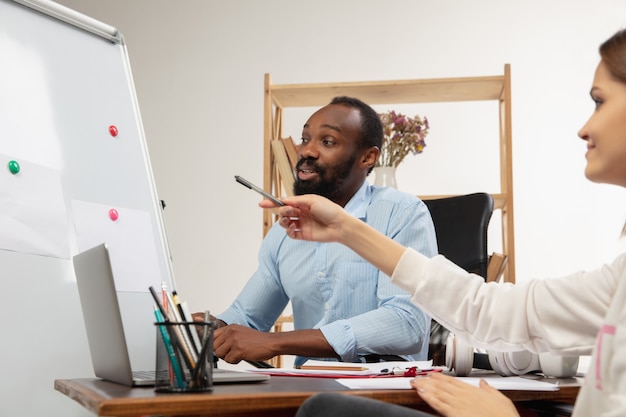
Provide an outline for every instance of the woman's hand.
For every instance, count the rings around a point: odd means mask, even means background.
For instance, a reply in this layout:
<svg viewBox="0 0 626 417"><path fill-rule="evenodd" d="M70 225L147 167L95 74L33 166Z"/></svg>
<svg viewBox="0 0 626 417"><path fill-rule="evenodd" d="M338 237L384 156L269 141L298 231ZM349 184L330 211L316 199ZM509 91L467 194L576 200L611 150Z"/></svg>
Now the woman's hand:
<svg viewBox="0 0 626 417"><path fill-rule="evenodd" d="M406 248L397 242L382 234L361 220L348 214L342 207L321 196L315 195L303 195L281 199L286 205L279 208L279 224L286 229L286 233L290 238L304 240L322 242L336 242L344 244L353 250L384 273L391 276ZM275 208L275 204L268 200L263 200L258 206L265 208Z"/></svg>
<svg viewBox="0 0 626 417"><path fill-rule="evenodd" d="M317 195L301 195L303 196L287 197L281 200L287 205L277 209L280 216L279 224L286 229L288 236L294 239L306 240L322 242L336 242L340 241L343 223L352 219L340 206L325 198ZM263 208L276 208L275 204L268 200L264 200L258 205Z"/></svg>
<svg viewBox="0 0 626 417"><path fill-rule="evenodd" d="M417 390L418 395L432 408L446 417L454 417L458 416L469 417L520 417L512 401L491 386L484 380L480 380L480 386L476 387L452 377L439 373L434 373L427 377L417 378L411 381L411 385Z"/></svg>

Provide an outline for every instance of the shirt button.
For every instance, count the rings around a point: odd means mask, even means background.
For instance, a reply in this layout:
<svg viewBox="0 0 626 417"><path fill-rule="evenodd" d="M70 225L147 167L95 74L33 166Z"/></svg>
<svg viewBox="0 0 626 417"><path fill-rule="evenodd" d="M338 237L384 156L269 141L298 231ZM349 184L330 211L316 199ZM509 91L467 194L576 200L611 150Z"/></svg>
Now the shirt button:
<svg viewBox="0 0 626 417"><path fill-rule="evenodd" d="M318 271L318 277L323 277L324 275L323 271Z"/></svg>

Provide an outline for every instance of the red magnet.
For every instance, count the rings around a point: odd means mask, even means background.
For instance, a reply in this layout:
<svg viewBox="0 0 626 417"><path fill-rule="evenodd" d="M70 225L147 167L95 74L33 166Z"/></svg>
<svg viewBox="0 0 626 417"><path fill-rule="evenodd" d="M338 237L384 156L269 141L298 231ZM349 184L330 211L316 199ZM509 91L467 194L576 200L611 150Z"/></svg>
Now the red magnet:
<svg viewBox="0 0 626 417"><path fill-rule="evenodd" d="M117 210L115 209L110 209L109 212L109 216L112 221L116 221L119 217L119 214Z"/></svg>
<svg viewBox="0 0 626 417"><path fill-rule="evenodd" d="M117 127L113 125L109 126L109 133L112 135L110 136L116 137L118 134L119 133Z"/></svg>

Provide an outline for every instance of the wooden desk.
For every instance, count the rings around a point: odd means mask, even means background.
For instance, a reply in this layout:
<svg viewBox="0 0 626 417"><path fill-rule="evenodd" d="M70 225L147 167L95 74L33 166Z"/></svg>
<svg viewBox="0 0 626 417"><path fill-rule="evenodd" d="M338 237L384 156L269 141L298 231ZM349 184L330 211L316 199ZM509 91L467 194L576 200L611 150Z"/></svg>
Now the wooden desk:
<svg viewBox="0 0 626 417"><path fill-rule="evenodd" d="M216 385L212 393L176 394L155 393L152 388L133 388L96 379L55 380L54 385L55 389L73 399L98 416L135 417L149 415L172 416L211 416L228 417L249 416L276 417L293 416L299 406L306 398L318 392L327 391L342 391L347 394L373 398L422 410L431 411L413 390L350 390L332 379L320 378L285 377L272 377L269 382L250 384ZM553 400L573 404L581 383L577 378L559 381L560 389L556 391L502 391L514 401Z"/></svg>

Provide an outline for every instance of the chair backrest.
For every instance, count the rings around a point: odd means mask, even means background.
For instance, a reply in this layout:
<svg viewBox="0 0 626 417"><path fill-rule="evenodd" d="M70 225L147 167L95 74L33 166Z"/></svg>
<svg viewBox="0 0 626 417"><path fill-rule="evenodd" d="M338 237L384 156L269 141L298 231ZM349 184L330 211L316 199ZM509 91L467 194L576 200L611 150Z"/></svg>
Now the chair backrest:
<svg viewBox="0 0 626 417"><path fill-rule="evenodd" d="M487 245L487 230L493 211L493 197L486 193L474 193L472 194L462 195L424 201L430 212L436 232L439 253L465 270L479 275L486 279L489 260ZM445 365L445 345L449 331L433 319L431 325L429 349L429 357L435 365Z"/></svg>
<svg viewBox="0 0 626 417"><path fill-rule="evenodd" d="M436 232L439 252L447 258L467 271L475 273L486 279L489 258L487 250L487 231L494 207L493 197L487 193L474 193L472 194L462 195L430 200L424 200L431 214Z"/></svg>

